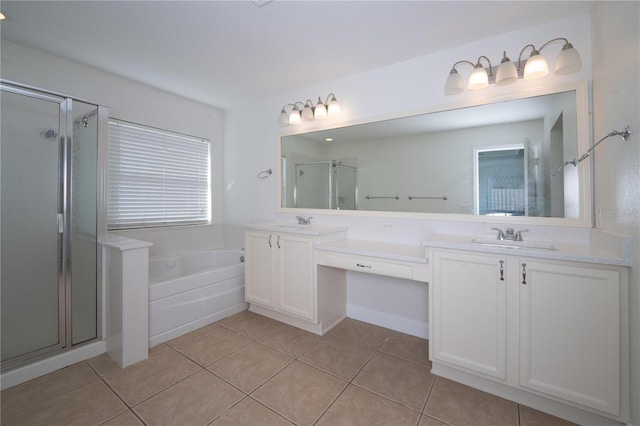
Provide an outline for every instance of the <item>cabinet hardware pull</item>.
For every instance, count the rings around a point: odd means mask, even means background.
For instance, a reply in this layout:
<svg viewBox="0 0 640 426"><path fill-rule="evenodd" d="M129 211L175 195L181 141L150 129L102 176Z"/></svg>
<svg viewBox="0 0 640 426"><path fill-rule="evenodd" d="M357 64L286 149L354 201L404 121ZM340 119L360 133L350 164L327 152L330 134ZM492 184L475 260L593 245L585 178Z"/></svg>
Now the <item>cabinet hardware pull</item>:
<svg viewBox="0 0 640 426"><path fill-rule="evenodd" d="M372 266L370 265L365 265L357 263L356 264L357 267L366 268L372 268Z"/></svg>
<svg viewBox="0 0 640 426"><path fill-rule="evenodd" d="M527 284L526 279L526 263L522 263L522 284L525 285Z"/></svg>
<svg viewBox="0 0 640 426"><path fill-rule="evenodd" d="M269 237L268 242L270 248L272 248L271 239L272 239L272 235L270 233Z"/></svg>
<svg viewBox="0 0 640 426"><path fill-rule="evenodd" d="M280 235L278 235L277 242L277 247L280 249L281 248L280 243Z"/></svg>
<svg viewBox="0 0 640 426"><path fill-rule="evenodd" d="M499 261L500 265L500 281L504 281L504 261L502 260Z"/></svg>

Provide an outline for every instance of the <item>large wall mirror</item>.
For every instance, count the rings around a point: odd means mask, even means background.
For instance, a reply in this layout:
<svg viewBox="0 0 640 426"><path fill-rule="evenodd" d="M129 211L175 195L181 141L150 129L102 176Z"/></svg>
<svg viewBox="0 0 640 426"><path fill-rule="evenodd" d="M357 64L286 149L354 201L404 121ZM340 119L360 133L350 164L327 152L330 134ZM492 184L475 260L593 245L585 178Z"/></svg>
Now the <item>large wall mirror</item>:
<svg viewBox="0 0 640 426"><path fill-rule="evenodd" d="M541 90L515 98L375 122L282 136L280 149L281 167L281 209L321 209L325 211L364 211L459 215L474 215L478 217L509 217L526 222L525 218L562 218L565 223L590 225L590 162L583 162L577 167L562 164L578 157L589 148L588 104L586 82Z"/></svg>

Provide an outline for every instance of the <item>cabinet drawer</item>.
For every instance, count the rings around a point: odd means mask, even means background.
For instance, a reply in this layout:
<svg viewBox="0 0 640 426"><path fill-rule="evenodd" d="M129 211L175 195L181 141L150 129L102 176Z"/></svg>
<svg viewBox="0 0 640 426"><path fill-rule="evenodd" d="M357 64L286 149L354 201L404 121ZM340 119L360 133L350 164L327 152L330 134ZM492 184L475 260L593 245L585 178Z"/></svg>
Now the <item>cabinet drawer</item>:
<svg viewBox="0 0 640 426"><path fill-rule="evenodd" d="M408 279L413 279L413 266L397 262L391 262L382 260L375 258L363 256L339 255L326 255L326 265L338 268L362 272Z"/></svg>

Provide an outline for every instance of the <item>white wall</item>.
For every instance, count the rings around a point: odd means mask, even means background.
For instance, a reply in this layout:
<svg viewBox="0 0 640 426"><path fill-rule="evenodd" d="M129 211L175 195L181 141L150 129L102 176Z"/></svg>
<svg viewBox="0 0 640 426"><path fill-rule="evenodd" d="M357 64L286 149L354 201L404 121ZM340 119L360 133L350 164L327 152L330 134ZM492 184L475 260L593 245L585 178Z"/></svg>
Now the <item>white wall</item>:
<svg viewBox="0 0 640 426"><path fill-rule="evenodd" d="M594 139L598 140L612 130L620 130L626 125L631 126L632 134L627 142L618 137L604 142L595 149L595 211L602 209L601 223L604 230L633 237L633 265L630 278L630 341L632 424L640 426L640 105L640 2L597 2L592 14L593 74L593 117Z"/></svg>
<svg viewBox="0 0 640 426"><path fill-rule="evenodd" d="M586 15L562 20L472 43L367 72L296 91L228 110L225 123L225 202L227 221L240 224L266 220L295 221L292 214L278 213L279 177L276 173L268 179L258 180L255 175L261 170L271 168L275 171L279 169L278 146L281 135L398 117L436 110L451 109L462 104L478 103L491 97L500 96L545 85L549 86L591 79L591 56L590 17ZM453 63L462 59L473 60L481 55L489 55L492 63L499 64L503 49L514 58L526 44L533 43L537 46L555 37L567 37L581 54L583 69L578 73L562 76L551 75L542 80L532 82L520 81L514 85L501 87L492 86L485 91L468 92L455 96L444 96L444 84ZM494 235L490 228L497 223L436 221L389 214L350 216L313 213L315 223L349 225L349 238L419 244L432 233L461 233L477 236ZM397 283L392 280L376 281L376 299L371 301L367 283L371 281L363 274L349 274L348 315L355 315L359 312L378 312L380 321L395 308L388 303L395 304L400 294ZM292 129L279 127L278 118L283 105L302 99L327 95L334 92L343 109L339 117L326 119L321 122L304 123ZM588 243L588 229L529 226L531 239L580 242ZM427 300L425 296L400 315L405 316L392 323L401 327L402 320L419 321L427 310ZM544 49L551 70L563 43L555 43ZM459 71L466 76L472 70L463 68ZM251 125L247 125L247 117L252 117Z"/></svg>
<svg viewBox="0 0 640 426"><path fill-rule="evenodd" d="M4 79L82 99L108 106L110 117L133 122L208 139L212 142L212 181L214 181L212 207L213 223L218 224L224 222L223 193L223 156L224 113L221 109L199 103L135 82L17 44L2 40L2 50L1 75ZM198 247L210 245L222 245L222 232L214 226L202 226L191 232L192 239L187 241ZM155 229L137 232L135 237L155 242L163 242L164 230L159 236ZM154 247L150 253L187 249L178 245L181 240L169 241L168 247Z"/></svg>

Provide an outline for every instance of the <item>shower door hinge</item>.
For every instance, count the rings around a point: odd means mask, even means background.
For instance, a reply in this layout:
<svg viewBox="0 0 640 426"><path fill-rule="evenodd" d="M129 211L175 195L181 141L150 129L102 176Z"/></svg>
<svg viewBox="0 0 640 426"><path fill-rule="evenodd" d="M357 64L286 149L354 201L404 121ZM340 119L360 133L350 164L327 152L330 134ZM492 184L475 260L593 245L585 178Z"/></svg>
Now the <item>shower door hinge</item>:
<svg viewBox="0 0 640 426"><path fill-rule="evenodd" d="M57 215L58 231L59 233L63 233L64 231L64 217L63 213L58 213Z"/></svg>

